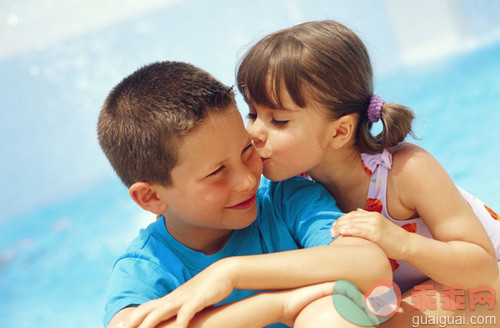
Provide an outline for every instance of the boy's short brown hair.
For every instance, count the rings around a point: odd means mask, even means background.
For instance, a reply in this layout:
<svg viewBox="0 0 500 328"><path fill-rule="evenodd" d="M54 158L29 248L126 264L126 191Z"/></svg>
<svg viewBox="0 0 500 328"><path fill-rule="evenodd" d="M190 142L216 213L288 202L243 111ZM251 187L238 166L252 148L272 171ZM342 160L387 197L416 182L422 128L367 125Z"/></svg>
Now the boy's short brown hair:
<svg viewBox="0 0 500 328"><path fill-rule="evenodd" d="M222 112L235 103L233 90L217 80L206 72L190 64L164 61L144 66L122 80L110 93L106 99L100 113L97 126L99 143L115 171L127 187L138 181L162 184L166 186L172 186L171 173L178 160L178 148L181 140L211 112Z"/></svg>

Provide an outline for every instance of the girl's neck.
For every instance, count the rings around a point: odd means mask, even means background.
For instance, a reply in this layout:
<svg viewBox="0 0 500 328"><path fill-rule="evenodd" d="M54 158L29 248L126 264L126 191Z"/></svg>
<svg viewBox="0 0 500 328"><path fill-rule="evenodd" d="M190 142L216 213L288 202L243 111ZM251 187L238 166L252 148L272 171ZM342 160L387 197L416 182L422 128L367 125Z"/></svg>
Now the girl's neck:
<svg viewBox="0 0 500 328"><path fill-rule="evenodd" d="M324 161L319 165L307 172L313 179L325 187L335 199L340 209L344 212L348 212L360 208L364 208L369 184L369 177L363 168L360 156L360 152L353 148L347 149L334 150L326 156Z"/></svg>

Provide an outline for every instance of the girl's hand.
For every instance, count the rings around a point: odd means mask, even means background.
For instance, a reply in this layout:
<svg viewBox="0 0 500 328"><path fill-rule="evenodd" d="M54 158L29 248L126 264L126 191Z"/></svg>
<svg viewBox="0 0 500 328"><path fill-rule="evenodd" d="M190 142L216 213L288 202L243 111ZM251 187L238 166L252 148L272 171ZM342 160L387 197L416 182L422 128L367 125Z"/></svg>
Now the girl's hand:
<svg viewBox="0 0 500 328"><path fill-rule="evenodd" d="M358 209L342 216L337 221L332 224L331 235L334 238L341 235L346 236L351 236L363 238L373 242L383 249L389 258L398 259L402 259L406 243L409 232L393 223L388 220L379 213Z"/></svg>
<svg viewBox="0 0 500 328"><path fill-rule="evenodd" d="M160 323L176 316L176 327L187 327L190 321L195 314L207 307L217 303L229 296L233 289L233 285L231 277L228 270L223 269L222 260L213 264L164 297L147 302L137 307L132 314L126 328L151 328L156 326Z"/></svg>

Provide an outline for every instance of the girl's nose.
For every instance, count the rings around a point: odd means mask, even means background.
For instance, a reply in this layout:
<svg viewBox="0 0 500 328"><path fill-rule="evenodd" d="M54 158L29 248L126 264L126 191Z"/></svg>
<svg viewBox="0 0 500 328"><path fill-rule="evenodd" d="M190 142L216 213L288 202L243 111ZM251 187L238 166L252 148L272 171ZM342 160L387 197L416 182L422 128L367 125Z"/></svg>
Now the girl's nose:
<svg viewBox="0 0 500 328"><path fill-rule="evenodd" d="M248 131L251 136L253 142L256 147L259 147L259 144L262 144L266 142L267 136L261 120L257 119L255 121L251 122L248 123L247 128Z"/></svg>

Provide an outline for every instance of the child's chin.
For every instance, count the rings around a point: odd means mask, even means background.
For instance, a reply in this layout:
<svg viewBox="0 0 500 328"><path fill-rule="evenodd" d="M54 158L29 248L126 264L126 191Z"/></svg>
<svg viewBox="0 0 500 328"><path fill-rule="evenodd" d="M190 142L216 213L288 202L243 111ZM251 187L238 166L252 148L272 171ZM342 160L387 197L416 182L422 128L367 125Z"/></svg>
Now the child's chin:
<svg viewBox="0 0 500 328"><path fill-rule="evenodd" d="M257 206L256 204L246 211L250 212L244 215L240 215L238 219L234 222L234 225L233 230L238 230L246 228L252 224L257 218L258 210Z"/></svg>

